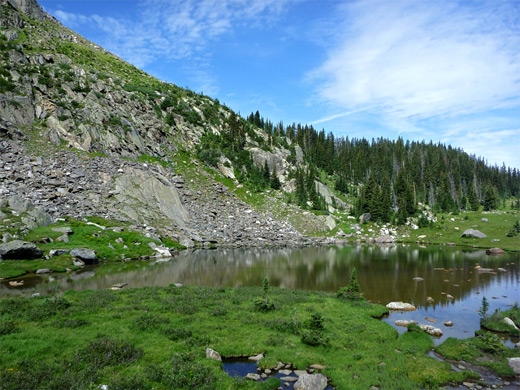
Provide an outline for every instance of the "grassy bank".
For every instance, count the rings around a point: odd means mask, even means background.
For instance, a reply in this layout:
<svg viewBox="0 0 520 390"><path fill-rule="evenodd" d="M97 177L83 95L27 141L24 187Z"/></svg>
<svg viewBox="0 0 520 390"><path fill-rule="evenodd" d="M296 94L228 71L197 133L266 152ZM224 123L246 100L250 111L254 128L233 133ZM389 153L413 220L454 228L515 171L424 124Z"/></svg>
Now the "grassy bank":
<svg viewBox="0 0 520 390"><path fill-rule="evenodd" d="M52 249L70 249L85 247L95 251L99 261L112 262L121 262L126 260L147 259L156 253L148 244L153 243L160 245L164 243L168 248L182 248L177 242L163 237L161 241L143 235L132 230L129 223L95 217L89 217L82 220L67 218L46 227L39 227L22 236L22 240L35 242L47 257ZM73 265L72 257L68 254L64 254L47 259L23 260L5 260L0 263L0 278L13 278L42 269L49 269L56 272L64 272L68 269L74 270L80 268ZM66 234L58 229L70 228L73 234ZM65 234L67 240L59 241ZM10 216L11 221L16 217ZM13 234L21 234L14 231Z"/></svg>
<svg viewBox="0 0 520 390"><path fill-rule="evenodd" d="M225 356L247 356L259 353L267 354L260 364L264 367L274 366L280 361L291 363L299 370L316 363L327 366L323 371L338 389L366 389L373 385L383 389L410 389L434 387L450 381L460 381L472 376L470 372L453 372L448 364L425 355L433 346L431 337L422 332L408 332L401 336L389 325L372 317L385 313L384 307L360 301L350 302L325 293L272 289L269 295L276 309L265 312L257 309L253 301L264 294L260 288L177 288L172 286L111 291L68 292L60 297L12 298L0 300L0 382L3 389L88 389L100 384L108 384L110 389L261 389L265 384L230 378L222 371L220 362L205 358L205 348L211 347ZM319 338L308 337L315 331L316 318L322 319Z"/></svg>

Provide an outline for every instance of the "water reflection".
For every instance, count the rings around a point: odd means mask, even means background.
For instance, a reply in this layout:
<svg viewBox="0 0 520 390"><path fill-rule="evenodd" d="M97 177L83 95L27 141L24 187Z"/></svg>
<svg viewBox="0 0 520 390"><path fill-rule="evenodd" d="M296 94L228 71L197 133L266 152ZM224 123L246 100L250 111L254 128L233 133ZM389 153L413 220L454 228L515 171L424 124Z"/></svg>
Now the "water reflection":
<svg viewBox="0 0 520 390"><path fill-rule="evenodd" d="M356 267L360 285L367 299L384 304L393 301L403 301L413 303L419 310L415 312L392 314L386 321L393 323L397 319L413 319L423 324L425 316L437 318L435 326L440 327L448 336L470 337L478 326L478 309L484 295L490 302L490 312L497 308L505 309L520 300L519 285L520 280L519 267L520 253L507 253L499 258L487 256L484 251L474 251L448 247L401 246L366 246L320 247L297 249L229 249L185 251L169 261L153 265L142 263L128 263L121 265L111 265L96 269L89 269L77 274L57 274L50 276L26 278L24 288L12 288L4 281L0 286L0 296L13 295L30 295L34 293L48 294L56 284L63 290L105 289L122 282L128 283L128 287L138 287L154 285L163 286L178 282L187 285L239 287L244 286L260 286L264 277L269 277L272 285L285 288L330 291L336 291L347 283L352 268ZM484 273L475 269L477 265L495 270L495 273ZM444 320L451 320L456 324L452 329L441 325ZM414 281L413 277L421 277L423 281ZM425 300L430 296L434 301L429 303ZM506 272L496 271L502 267ZM448 294L454 298L448 300Z"/></svg>

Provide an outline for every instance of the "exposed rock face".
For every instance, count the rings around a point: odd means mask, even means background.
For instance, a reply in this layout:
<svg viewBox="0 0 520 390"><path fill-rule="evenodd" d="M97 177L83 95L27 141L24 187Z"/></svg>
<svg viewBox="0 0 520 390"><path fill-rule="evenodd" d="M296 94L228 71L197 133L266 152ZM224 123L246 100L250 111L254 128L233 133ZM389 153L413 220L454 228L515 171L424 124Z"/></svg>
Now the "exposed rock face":
<svg viewBox="0 0 520 390"><path fill-rule="evenodd" d="M478 230L472 229L467 229L461 236L461 237L480 238L486 238L487 236L483 233Z"/></svg>
<svg viewBox="0 0 520 390"><path fill-rule="evenodd" d="M4 259L12 259L16 260L23 259L35 259L43 257L43 253L34 243L18 240L14 240L0 245L0 257Z"/></svg>
<svg viewBox="0 0 520 390"><path fill-rule="evenodd" d="M181 227L185 227L185 222L188 218L188 214L181 202L178 194L173 184L164 177L159 175L153 176L144 171L130 168L126 170L125 174L118 177L115 181L116 198L120 201L121 212L127 215L131 220L136 221L150 225L175 224Z"/></svg>
<svg viewBox="0 0 520 390"><path fill-rule="evenodd" d="M304 374L299 377L297 382L293 385L295 390L324 390L327 386L327 379L324 375L320 374Z"/></svg>
<svg viewBox="0 0 520 390"><path fill-rule="evenodd" d="M14 8L17 9L26 15L33 19L39 20L41 21L47 19L55 19L49 16L46 12L45 13L36 0L2 0L2 2L6 1L8 3Z"/></svg>
<svg viewBox="0 0 520 390"><path fill-rule="evenodd" d="M416 309L417 308L409 303L405 303L400 301L398 302L391 302L385 306L390 310L409 311L415 311Z"/></svg>

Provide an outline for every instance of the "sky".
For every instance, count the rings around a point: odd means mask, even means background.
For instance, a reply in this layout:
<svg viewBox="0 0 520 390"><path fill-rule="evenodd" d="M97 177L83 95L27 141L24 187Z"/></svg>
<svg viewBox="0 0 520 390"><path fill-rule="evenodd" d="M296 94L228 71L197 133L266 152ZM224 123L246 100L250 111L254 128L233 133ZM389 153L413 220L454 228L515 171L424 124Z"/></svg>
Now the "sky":
<svg viewBox="0 0 520 390"><path fill-rule="evenodd" d="M490 0L468 1L444 0L156 0L115 0L109 1L39 0L44 9L79 34L160 79L215 98L245 116L256 111L273 122L310 124L340 137L404 139L448 144L487 160L488 164L520 168L520 0Z"/></svg>

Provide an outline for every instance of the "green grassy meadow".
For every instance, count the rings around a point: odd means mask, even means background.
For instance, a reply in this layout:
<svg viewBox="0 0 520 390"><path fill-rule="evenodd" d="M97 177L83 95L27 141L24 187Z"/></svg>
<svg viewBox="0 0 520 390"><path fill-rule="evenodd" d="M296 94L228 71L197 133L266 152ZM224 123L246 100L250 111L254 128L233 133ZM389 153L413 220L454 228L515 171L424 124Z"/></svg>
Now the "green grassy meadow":
<svg viewBox="0 0 520 390"><path fill-rule="evenodd" d="M271 289L269 296L276 309L267 312L256 310L254 300L264 294L261 288L230 288L172 287L165 288L154 287L116 291L100 291L68 292L61 296L26 298L11 298L0 300L0 388L5 389L91 389L105 383L111 389L249 389L276 388L279 382L260 383L230 377L221 369L221 363L204 357L206 348L211 347L225 357L246 356L263 353L267 356L259 363L264 368L276 366L277 362L292 363L296 369L303 369L312 364L326 365L323 372L337 389L366 389L373 385L383 389L412 389L435 388L442 384L479 377L470 371L453 372L448 363L433 359L426 354L434 346L431 337L423 332L411 331L400 336L391 326L374 318L386 313L386 308L363 301L348 301L326 293ZM311 317L318 315L323 320L319 343L311 345L303 335L313 332Z"/></svg>

